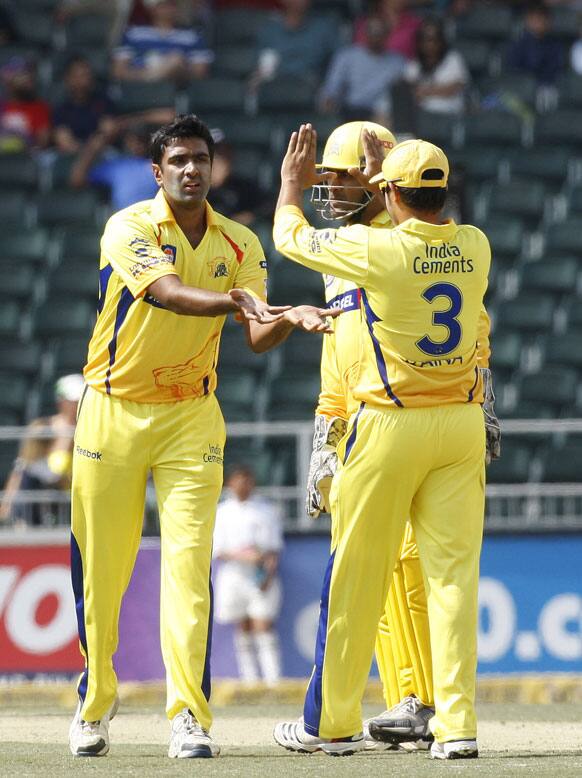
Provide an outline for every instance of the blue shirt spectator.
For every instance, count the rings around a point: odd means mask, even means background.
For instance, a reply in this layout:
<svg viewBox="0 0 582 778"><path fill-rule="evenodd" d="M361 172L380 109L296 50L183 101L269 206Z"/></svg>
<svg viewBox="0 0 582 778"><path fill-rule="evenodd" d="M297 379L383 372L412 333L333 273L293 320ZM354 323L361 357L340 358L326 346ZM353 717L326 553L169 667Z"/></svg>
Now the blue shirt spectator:
<svg viewBox="0 0 582 778"><path fill-rule="evenodd" d="M204 78L207 74L209 65L213 58L213 53L208 46L202 34L194 29L179 28L177 24L178 8L175 0L147 0L146 5L151 9L152 25L131 26L126 30L120 46L114 53L113 74L118 80L135 81L151 81L174 80L185 83L192 78Z"/></svg>
<svg viewBox="0 0 582 778"><path fill-rule="evenodd" d="M551 36L551 19L549 10L543 4L534 4L527 9L524 20L524 31L518 40L513 43L508 52L508 66L516 70L527 72L534 76L540 85L552 85L564 66L565 53L563 45Z"/></svg>

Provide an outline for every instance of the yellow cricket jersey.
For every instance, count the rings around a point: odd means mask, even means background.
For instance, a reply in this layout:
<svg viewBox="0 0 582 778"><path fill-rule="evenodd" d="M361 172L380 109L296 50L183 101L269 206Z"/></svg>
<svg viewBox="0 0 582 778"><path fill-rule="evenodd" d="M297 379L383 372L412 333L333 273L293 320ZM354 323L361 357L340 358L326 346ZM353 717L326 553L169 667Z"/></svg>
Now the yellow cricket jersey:
<svg viewBox="0 0 582 778"><path fill-rule="evenodd" d="M209 394L216 388L216 367L220 335L226 316L211 317L185 316L168 311L146 291L150 284L164 275L177 274L186 285L224 293L235 287L244 288L257 297L265 300L266 278L266 262L258 238L247 228L217 213L206 203L207 230L198 247L194 249L176 222L161 189L154 199L138 203L114 214L107 223L101 242L99 314L89 346L88 362L84 370L86 382L98 391L139 402L170 402Z"/></svg>
<svg viewBox="0 0 582 778"><path fill-rule="evenodd" d="M314 230L297 207L287 206L278 210L275 218L274 239L277 250L299 263L328 275L341 277L357 287L343 291L329 284L330 304L338 304L346 310L357 310L359 325L355 339L349 334L345 339L347 354L337 355L331 370L348 385L346 390L335 392L335 403L348 388L356 401L377 405L415 407L464 402L482 402L482 383L477 369L479 332L489 325L483 306L491 255L488 241L481 231L471 226L457 226L453 221L438 226L411 219L392 229L378 229L356 225L334 229ZM489 343L483 340L483 358L488 359ZM343 316L334 325L339 328Z"/></svg>

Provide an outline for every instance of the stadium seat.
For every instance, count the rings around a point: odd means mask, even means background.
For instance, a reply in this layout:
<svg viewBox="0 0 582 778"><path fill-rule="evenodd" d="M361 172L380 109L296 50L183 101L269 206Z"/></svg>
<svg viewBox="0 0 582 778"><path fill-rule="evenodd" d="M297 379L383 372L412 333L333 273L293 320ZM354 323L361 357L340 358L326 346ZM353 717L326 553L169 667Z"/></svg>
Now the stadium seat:
<svg viewBox="0 0 582 778"><path fill-rule="evenodd" d="M544 362L547 365L562 366L568 366L582 370L582 326L577 329L569 329L565 332L558 335L550 335L545 339L542 347Z"/></svg>
<svg viewBox="0 0 582 778"><path fill-rule="evenodd" d="M521 102L532 108L535 104L537 91L537 81L532 75L525 73L514 73L510 72L494 77L489 76L479 79L477 86L482 100L494 98L501 106L505 106L507 110L511 110L514 105L516 109Z"/></svg>
<svg viewBox="0 0 582 778"><path fill-rule="evenodd" d="M246 45L225 46L218 47L213 65L213 73L225 78L246 79L250 75L256 65L257 59L256 53L253 48Z"/></svg>
<svg viewBox="0 0 582 778"><path fill-rule="evenodd" d="M32 262L40 264L44 264L48 263L49 251L49 239L46 230L39 228L27 229L25 240L21 232L8 230L4 232L0 246L0 259L5 260L9 259L19 262Z"/></svg>
<svg viewBox="0 0 582 778"><path fill-rule="evenodd" d="M515 299L506 301L499 304L495 323L497 328L513 329L525 333L532 333L538 335L550 333L553 326L554 304L552 297L541 293L524 293Z"/></svg>
<svg viewBox="0 0 582 778"><path fill-rule="evenodd" d="M561 222L551 224L546 230L544 234L545 246L545 252L550 252L558 256L580 255L582 251L582 231L579 217L573 216Z"/></svg>
<svg viewBox="0 0 582 778"><path fill-rule="evenodd" d="M213 111L226 111L235 114L243 113L244 109L246 93L246 85L244 81L232 78L220 77L215 77L202 80L192 81L188 89L188 102L189 110L203 116Z"/></svg>
<svg viewBox="0 0 582 778"><path fill-rule="evenodd" d="M4 189L10 188L14 191L22 190L26 191L34 189L38 184L38 169L35 160L25 154L0 154L0 186Z"/></svg>
<svg viewBox="0 0 582 778"><path fill-rule="evenodd" d="M497 178L498 170L500 163L500 159L499 150L486 149L480 148L477 149L466 148L452 150L448 155L452 172L458 171L462 172L471 183L477 183L483 181L491 182Z"/></svg>
<svg viewBox="0 0 582 778"><path fill-rule="evenodd" d="M42 354L40 344L36 342L21 342L10 340L2 340L0 343L0 372L12 374L18 373L23 374L34 375L40 370Z"/></svg>
<svg viewBox="0 0 582 778"><path fill-rule="evenodd" d="M320 377L318 372L298 374L297 368L288 369L270 383L269 396L268 415L270 419L292 421L309 420L313 418L320 390Z"/></svg>
<svg viewBox="0 0 582 778"><path fill-rule="evenodd" d="M100 253L100 247L101 231L82 225L66 225L59 228L56 235L56 241L59 260L64 260L72 258L88 262L93 262L97 265L99 261Z"/></svg>
<svg viewBox="0 0 582 778"><path fill-rule="evenodd" d="M582 108L582 77L576 73L569 71L560 76L557 82L558 96L559 105L560 109L569 110Z"/></svg>
<svg viewBox="0 0 582 778"><path fill-rule="evenodd" d="M556 148L551 146L512 150L504 155L509 165L509 173L511 181L523 181L527 183L537 180L543 181L545 186L555 191L561 188L567 176L571 159L571 155L567 149Z"/></svg>
<svg viewBox="0 0 582 778"><path fill-rule="evenodd" d="M231 371L219 368L217 392L216 393L227 421L252 421L256 415L256 408L258 384L254 372L248 369Z"/></svg>
<svg viewBox="0 0 582 778"><path fill-rule="evenodd" d="M75 56L81 56L89 61L94 72L98 79L106 82L109 71L111 58L110 50L102 45L91 49L84 44L81 49L73 43L70 47L51 52L51 75L52 83L61 83L63 77L66 64Z"/></svg>
<svg viewBox="0 0 582 778"><path fill-rule="evenodd" d="M455 143L455 132L459 123L456 116L447 114L432 113L419 111L416 120L416 135L431 142L448 149Z"/></svg>
<svg viewBox="0 0 582 778"><path fill-rule="evenodd" d="M324 334L320 336L312 333L306 333L299 331L292 334L285 343L283 354L287 371L295 367L299 370L306 368L312 373L318 371L320 367Z"/></svg>
<svg viewBox="0 0 582 778"><path fill-rule="evenodd" d="M1 304L5 303L6 299L17 299L24 300L31 296L33 292L36 275L33 268L30 264L19 263L15 264L14 260L10 261L6 255L0 258L0 277L2 280L0 284L0 296Z"/></svg>
<svg viewBox="0 0 582 778"><path fill-rule="evenodd" d="M271 112L309 111L313 112L315 91L312 83L298 78L284 77L278 77L261 85L258 94L258 103L259 111Z"/></svg>
<svg viewBox="0 0 582 778"><path fill-rule="evenodd" d="M580 483L582 480L582 442L579 438L572 440L567 440L563 446L554 448L548 448L543 458L542 480L546 482L551 482Z"/></svg>
<svg viewBox="0 0 582 778"><path fill-rule="evenodd" d="M540 262L524 264L520 269L520 285L521 289L529 291L553 292L560 295L570 293L576 286L579 273L579 268L576 259L567 257L557 257L551 262L544 258Z"/></svg>
<svg viewBox="0 0 582 778"><path fill-rule="evenodd" d="M12 470L18 453L18 441L2 441L0 448L0 488L4 488L5 482ZM21 415L13 411L0 409L0 419L6 412L7 423L13 424L15 417L18 424L22 423ZM12 418L12 422L8 421Z"/></svg>
<svg viewBox="0 0 582 778"><path fill-rule="evenodd" d="M100 47L104 49L108 49L108 41L111 34L113 20L109 15L103 14L92 14L84 13L72 17L66 26L65 30L67 47L73 47L82 48L86 47L90 49Z"/></svg>
<svg viewBox="0 0 582 778"><path fill-rule="evenodd" d="M547 366L538 373L525 375L521 377L519 396L520 402L543 403L565 409L575 405L578 382L577 372L571 368Z"/></svg>
<svg viewBox="0 0 582 778"><path fill-rule="evenodd" d="M552 11L551 22L551 31L552 37L560 39L567 46L571 45L578 36L578 33L580 21L575 4L569 4L573 7L568 7L567 3L562 6L553 6L551 10Z"/></svg>
<svg viewBox="0 0 582 778"><path fill-rule="evenodd" d="M81 372L87 360L87 354L89 338L88 334L79 336L72 334L66 334L59 337L55 342L53 348L55 370L57 374L63 375L71 373L77 373Z"/></svg>
<svg viewBox="0 0 582 778"><path fill-rule="evenodd" d="M221 11L217 14L214 27L217 49L224 45L241 45L254 46L258 32L264 24L269 15L263 11L240 7Z"/></svg>
<svg viewBox="0 0 582 778"><path fill-rule="evenodd" d="M55 336L68 334L72 332L89 333L95 321L95 305L85 301L72 301L60 300L56 302L49 300L34 312L35 335L43 340L47 340Z"/></svg>
<svg viewBox="0 0 582 778"><path fill-rule="evenodd" d="M568 302L567 308L568 316L568 331L573 331L582 329L582 301L580 297L573 294Z"/></svg>
<svg viewBox="0 0 582 778"><path fill-rule="evenodd" d="M510 332L504 330L494 333L491 358L491 367L495 381L497 375L504 374L510 374L519 369L521 359L522 345L522 338L518 332Z"/></svg>
<svg viewBox="0 0 582 778"><path fill-rule="evenodd" d="M582 112L574 110L559 110L541 115L536 118L534 129L534 141L536 145L553 145L557 147L569 147L573 149L579 149L582 145Z"/></svg>
<svg viewBox="0 0 582 778"><path fill-rule="evenodd" d="M464 121L464 145L470 147L482 145L487 146L501 146L505 149L511 146L520 146L522 142L522 126L520 121L516 116L506 112L493 110L489 111L483 111L478 114L466 117Z"/></svg>
<svg viewBox="0 0 582 778"><path fill-rule="evenodd" d="M517 220L509 220L496 219L478 224L487 236L490 242L492 250L492 262L496 264L501 264L508 265L514 263L522 252L525 236L525 231L523 225Z"/></svg>
<svg viewBox="0 0 582 778"><path fill-rule="evenodd" d="M26 406L28 395L28 380L23 376L14 374L9 376L5 375L0 375L0 407L18 412L22 412Z"/></svg>
<svg viewBox="0 0 582 778"><path fill-rule="evenodd" d="M523 483L529 480L531 453L530 447L522 443L517 443L506 437L503 441L502 457L492 462L487 469L487 481L491 483Z"/></svg>
<svg viewBox="0 0 582 778"><path fill-rule="evenodd" d="M24 2L21 4L17 3L13 5L14 21L19 34L19 38L26 43L42 49L48 49L53 42L55 27L53 20L50 15L40 10L29 10Z"/></svg>
<svg viewBox="0 0 582 778"><path fill-rule="evenodd" d="M532 181L530 182L509 182L501 184L494 184L488 188L486 197L488 214L489 219L504 217L517 217L527 226L533 228L542 220L546 199L546 192L542 182Z"/></svg>
<svg viewBox="0 0 582 778"><path fill-rule="evenodd" d="M321 275L287 260L277 264L276 268L272 269L269 278L269 299L275 304L289 304L296 305L303 304L324 305L324 289L323 280Z"/></svg>
<svg viewBox="0 0 582 778"><path fill-rule="evenodd" d="M494 50L486 41L472 40L457 40L454 45L454 49L460 53L473 78L478 78L488 73L494 56Z"/></svg>
<svg viewBox="0 0 582 778"><path fill-rule="evenodd" d="M66 298L75 300L84 299L91 301L96 305L99 297L99 275L97 262L88 265L69 258L54 269L49 278L48 295L51 300Z"/></svg>
<svg viewBox="0 0 582 778"><path fill-rule="evenodd" d="M98 223L98 215L102 210L100 203L95 192L89 189L78 191L65 189L51 191L45 194L37 195L36 202L37 219L42 226L51 226L74 223L81 223L90 227Z"/></svg>
<svg viewBox="0 0 582 778"><path fill-rule="evenodd" d="M2 186L0 189L0 210L2 225L5 230L10 224L15 231L26 231L30 223L29 195L21 191L14 191L10 186Z"/></svg>
<svg viewBox="0 0 582 778"><path fill-rule="evenodd" d="M234 370L238 367L253 370L256 374L264 371L268 363L269 356L265 354L255 354L250 348L246 342L243 325L241 323L239 326L224 328L220 341L219 358L219 364L221 369L230 370Z"/></svg>
<svg viewBox="0 0 582 778"><path fill-rule="evenodd" d="M566 194L568 210L568 214L571 216L575 215L579 218L582 213L582 184L578 183L567 190Z"/></svg>
<svg viewBox="0 0 582 778"><path fill-rule="evenodd" d="M119 113L135 113L154 108L175 108L176 98L176 88L174 82L119 82L111 90Z"/></svg>
<svg viewBox="0 0 582 778"><path fill-rule="evenodd" d="M512 28L513 16L510 8L499 4L492 6L484 5L478 6L460 18L456 26L456 39L460 41L464 39L475 39L479 41L502 42L506 41L508 34Z"/></svg>
<svg viewBox="0 0 582 778"><path fill-rule="evenodd" d="M74 164L77 158L77 154L58 154L54 159L50 167L49 176L51 189L65 188L69 186L71 171Z"/></svg>
<svg viewBox="0 0 582 778"><path fill-rule="evenodd" d="M0 336L5 337L12 337L16 335L20 326L20 312L18 304L14 301L5 301L0 307Z"/></svg>

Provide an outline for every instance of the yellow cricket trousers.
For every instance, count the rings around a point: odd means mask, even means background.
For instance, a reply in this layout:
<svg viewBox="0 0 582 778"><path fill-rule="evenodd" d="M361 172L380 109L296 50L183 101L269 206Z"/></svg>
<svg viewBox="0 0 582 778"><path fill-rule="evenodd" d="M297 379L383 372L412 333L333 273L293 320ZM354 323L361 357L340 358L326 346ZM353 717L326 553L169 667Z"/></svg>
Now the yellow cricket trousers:
<svg viewBox="0 0 582 778"><path fill-rule="evenodd" d="M391 708L404 698L414 693L425 705L434 706L431 649L426 595L418 551L411 524L407 522L404 537L393 574L384 612L381 617L376 638L375 653L387 708Z"/></svg>
<svg viewBox="0 0 582 778"><path fill-rule="evenodd" d="M477 653L477 603L480 553L484 514L484 482L485 440L481 408L477 403L426 408L384 409L360 406L337 450L341 464L332 484L331 501L334 530L332 553L324 577L314 668L305 698L304 717L307 732L325 738L339 738L353 735L362 729L361 702L370 668L379 620L384 608L408 516L416 536L426 588L433 660L434 695L436 712L432 728L438 742L476 737L474 702Z"/></svg>
<svg viewBox="0 0 582 778"><path fill-rule="evenodd" d="M210 653L212 618L210 564L216 506L221 490L225 426L215 395L164 404L148 404L119 399L88 388L80 406L75 436L72 493L71 567L81 646L87 664L78 684L83 720L99 720L116 697L117 681L112 659L118 644L118 623L122 599L131 577L141 538L147 476L152 471L157 497L161 532L161 574L160 637L167 682L167 713L170 718L187 706L206 729L212 724L208 701L210 690Z"/></svg>

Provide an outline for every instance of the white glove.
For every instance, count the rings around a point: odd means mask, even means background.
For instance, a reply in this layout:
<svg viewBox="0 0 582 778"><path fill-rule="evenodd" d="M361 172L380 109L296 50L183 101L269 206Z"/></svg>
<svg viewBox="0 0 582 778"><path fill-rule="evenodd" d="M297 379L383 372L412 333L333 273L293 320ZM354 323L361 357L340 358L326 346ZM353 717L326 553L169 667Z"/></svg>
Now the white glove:
<svg viewBox="0 0 582 778"><path fill-rule="evenodd" d="M307 482L306 511L311 518L318 518L321 512L329 512L329 495L332 479L337 469L337 457L336 448L338 443L345 433L347 428L347 422L339 417L328 418L322 415L316 415L313 441L313 445Z"/></svg>
<svg viewBox="0 0 582 778"><path fill-rule="evenodd" d="M493 388L493 382L491 370L487 368L479 368L483 381L483 389L484 397L483 408L486 436L486 464L490 464L491 460L498 459L501 455L501 432L499 420L497 418L494 410L495 396Z"/></svg>

